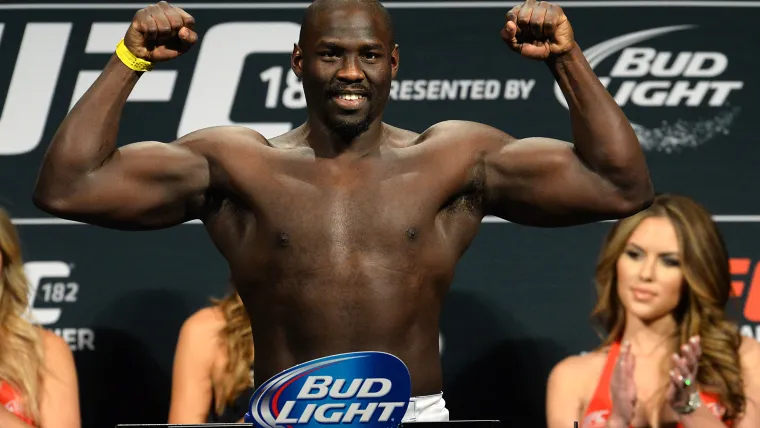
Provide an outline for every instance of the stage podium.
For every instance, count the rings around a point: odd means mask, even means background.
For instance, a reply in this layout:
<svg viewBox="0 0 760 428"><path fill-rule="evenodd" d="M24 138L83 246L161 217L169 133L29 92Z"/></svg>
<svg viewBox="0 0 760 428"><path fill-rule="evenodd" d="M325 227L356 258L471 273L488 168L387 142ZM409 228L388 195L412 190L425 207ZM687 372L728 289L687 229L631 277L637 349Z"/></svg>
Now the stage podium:
<svg viewBox="0 0 760 428"><path fill-rule="evenodd" d="M361 351L326 356L302 363L281 372L257 387L249 402L249 410L244 417L245 423L187 424L118 424L115 428L239 428L263 426L282 427L303 426L315 428L344 427L373 428L503 428L499 420L459 420L440 422L396 422L404 418L411 402L411 377L405 364L397 357L389 353L372 351ZM345 415L350 423L336 421L332 423L311 421L316 411L316 421L324 417L324 412L335 407L346 410ZM353 423L355 416L369 412L361 423ZM378 408L382 409L380 417L372 418ZM362 402L367 406L362 410L357 408ZM253 420L258 420L261 424L253 425ZM303 406L298 403L309 403Z"/></svg>
<svg viewBox="0 0 760 428"><path fill-rule="evenodd" d="M398 428L504 428L499 420L460 420L458 421L436 422L402 422ZM209 424L119 424L114 428L239 428L252 427L254 424L236 423L211 423Z"/></svg>

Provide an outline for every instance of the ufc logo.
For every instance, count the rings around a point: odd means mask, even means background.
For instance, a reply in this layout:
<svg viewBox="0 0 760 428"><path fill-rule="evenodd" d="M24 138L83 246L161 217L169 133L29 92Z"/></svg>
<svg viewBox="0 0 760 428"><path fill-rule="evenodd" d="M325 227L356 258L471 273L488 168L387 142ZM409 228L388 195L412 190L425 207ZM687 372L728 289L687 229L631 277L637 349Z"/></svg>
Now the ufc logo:
<svg viewBox="0 0 760 428"><path fill-rule="evenodd" d="M730 273L734 276L742 279L733 279L731 283L733 297L740 297L745 296L745 303L743 311L743 315L746 320L750 322L760 322L760 284L760 261L754 261L748 258L731 258L729 262Z"/></svg>
<svg viewBox="0 0 760 428"><path fill-rule="evenodd" d="M214 25L201 37L197 60L177 131L178 137L203 127L226 125L246 126L259 132L268 138L287 132L294 126L289 122L253 122L247 123L232 121L230 115L246 58L251 55L276 53L289 54L300 30L300 24L289 22L231 22ZM50 112L73 30L73 23L32 22L26 24L19 48L4 104L0 104L0 155L19 155L31 152L39 146ZM144 74L129 96L127 102L172 102L178 70L171 70L172 62L159 69ZM84 54L109 54L114 52L117 42L124 34L130 23L96 22L91 25ZM70 110L100 74L101 70L77 70L75 82L64 82L66 86L74 85L69 105ZM0 22L0 43L5 41L5 24ZM269 79L270 87L275 76L265 75L262 80ZM267 106L275 102L268 96Z"/></svg>
<svg viewBox="0 0 760 428"><path fill-rule="evenodd" d="M37 262L28 262L24 264L24 270L29 282L29 292L28 296L29 306L26 314L30 320L43 325L55 324L60 318L62 312L61 308L35 308L34 303L43 278L68 278L71 272L70 265L61 261L41 261Z"/></svg>

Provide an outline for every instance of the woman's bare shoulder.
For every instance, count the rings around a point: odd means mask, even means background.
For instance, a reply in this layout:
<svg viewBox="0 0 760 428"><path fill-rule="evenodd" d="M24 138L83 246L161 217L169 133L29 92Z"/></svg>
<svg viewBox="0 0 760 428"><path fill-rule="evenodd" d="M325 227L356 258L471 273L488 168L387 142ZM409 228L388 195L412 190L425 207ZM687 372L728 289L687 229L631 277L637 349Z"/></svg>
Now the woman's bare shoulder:
<svg viewBox="0 0 760 428"><path fill-rule="evenodd" d="M204 333L216 335L220 329L224 326L225 322L224 316L220 309L214 306L213 306L200 309L187 318L183 324L183 329L190 330L196 333Z"/></svg>
<svg viewBox="0 0 760 428"><path fill-rule="evenodd" d="M760 342L754 338L748 337L743 337L739 350L739 354L741 363L744 367L745 370L760 372Z"/></svg>
<svg viewBox="0 0 760 428"><path fill-rule="evenodd" d="M70 346L59 336L47 329L40 328L40 335L43 351L45 358L69 358L72 354Z"/></svg>
<svg viewBox="0 0 760 428"><path fill-rule="evenodd" d="M593 351L569 356L563 359L554 366L550 377L577 380L582 380L595 379L602 371L606 362L608 353L608 348L603 348Z"/></svg>

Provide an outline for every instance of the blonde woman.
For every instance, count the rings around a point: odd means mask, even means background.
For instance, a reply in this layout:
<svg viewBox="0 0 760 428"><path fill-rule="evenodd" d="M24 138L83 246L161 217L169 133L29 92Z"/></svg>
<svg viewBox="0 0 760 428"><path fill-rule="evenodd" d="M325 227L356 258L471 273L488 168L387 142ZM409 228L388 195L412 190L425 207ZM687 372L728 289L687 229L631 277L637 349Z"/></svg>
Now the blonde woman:
<svg viewBox="0 0 760 428"><path fill-rule="evenodd" d="M63 340L51 332L33 325L24 316L28 306L28 283L24 272L18 235L7 213L0 208L0 428L80 428L80 420L77 377L72 351Z"/></svg>
<svg viewBox="0 0 760 428"><path fill-rule="evenodd" d="M213 300L214 305L200 310L187 319L181 329L175 353L169 423L174 424L215 423L241 423L248 408L248 403L253 391L253 365L254 349L250 321L238 294L233 291L221 300Z"/></svg>
<svg viewBox="0 0 760 428"><path fill-rule="evenodd" d="M604 328L606 336L599 350L580 356L572 356L560 362L550 374L547 390L547 420L549 428L569 427L577 420L582 428L672 427L693 428L759 428L760 421L760 342L740 336L736 325L727 320L724 312L731 290L728 255L722 237L708 212L693 200L679 195L662 195L646 210L615 224L607 237L596 270L597 302L592 314Z"/></svg>

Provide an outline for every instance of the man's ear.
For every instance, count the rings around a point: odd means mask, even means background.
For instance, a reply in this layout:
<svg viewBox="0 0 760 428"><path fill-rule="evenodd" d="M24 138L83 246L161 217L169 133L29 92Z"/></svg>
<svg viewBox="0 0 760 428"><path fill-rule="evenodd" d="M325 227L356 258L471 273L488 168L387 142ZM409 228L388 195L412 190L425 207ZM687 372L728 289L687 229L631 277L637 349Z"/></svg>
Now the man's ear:
<svg viewBox="0 0 760 428"><path fill-rule="evenodd" d="M296 76L300 79L302 77L303 67L303 56L302 51L299 45L295 42L291 56L291 68Z"/></svg>
<svg viewBox="0 0 760 428"><path fill-rule="evenodd" d="M393 49L391 55L392 79L393 78L395 79L398 71L399 65L399 46L400 45L396 44Z"/></svg>

